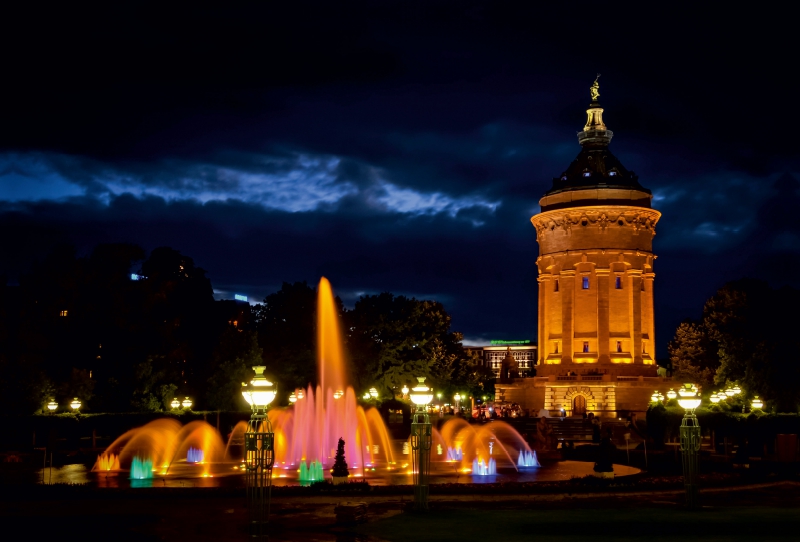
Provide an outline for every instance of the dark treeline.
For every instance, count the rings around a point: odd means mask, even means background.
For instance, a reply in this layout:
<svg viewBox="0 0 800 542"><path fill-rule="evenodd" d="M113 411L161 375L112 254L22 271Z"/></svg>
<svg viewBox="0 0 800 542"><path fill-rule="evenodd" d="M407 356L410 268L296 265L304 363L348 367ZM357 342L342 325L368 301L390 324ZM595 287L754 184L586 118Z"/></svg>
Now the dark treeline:
<svg viewBox="0 0 800 542"><path fill-rule="evenodd" d="M800 364L797 360L800 344L797 310L800 305L800 290L787 286L775 290L762 280L743 279L726 284L704 304L702 319L682 321L668 347L673 374L676 379L699 384L706 390L716 390L733 383L741 385L745 392L743 399L748 401L757 394L764 400L768 408L783 412L796 412L800 403L797 385L800 380Z"/></svg>
<svg viewBox="0 0 800 542"><path fill-rule="evenodd" d="M288 283L256 305L232 301L214 301L211 282L191 258L164 246L148 254L140 247L127 244L98 245L89 255L78 255L72 247L59 247L38 263L12 287L1 278L0 305L0 390L8 411L22 413L38 412L53 398L63 407L73 396L82 399L85 410L98 412L155 411L166 409L173 398L192 397L196 409L240 410L246 407L240 395L241 383L252 378L251 365L264 364L279 387L278 402L284 403L292 389L316 383L316 288L304 282ZM358 394L375 385L384 398L391 397L391 390L413 382L415 376L425 376L444 392L468 389L476 393L491 392L491 373L476 363L461 346L462 335L450 330L451 320L441 303L385 294L361 297L351 311L337 301L350 363L350 378Z"/></svg>

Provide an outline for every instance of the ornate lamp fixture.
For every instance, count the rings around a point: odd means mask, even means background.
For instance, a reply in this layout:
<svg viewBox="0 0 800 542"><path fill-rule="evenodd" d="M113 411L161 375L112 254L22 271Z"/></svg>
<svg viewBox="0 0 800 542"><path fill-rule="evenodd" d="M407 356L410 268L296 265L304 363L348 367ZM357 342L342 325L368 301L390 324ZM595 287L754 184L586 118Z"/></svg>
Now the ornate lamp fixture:
<svg viewBox="0 0 800 542"><path fill-rule="evenodd" d="M243 382L242 395L251 408L252 414L245 435L245 457L246 487L250 521L250 534L254 537L264 536L265 527L269 520L271 493L271 474L274 463L274 434L267 413L268 406L276 396L276 387L264 375L265 366L254 366L255 375L248 385Z"/></svg>
<svg viewBox="0 0 800 542"><path fill-rule="evenodd" d="M296 393L294 392L290 394L289 398L289 402L293 404L296 403L297 399L298 399Z"/></svg>
<svg viewBox="0 0 800 542"><path fill-rule="evenodd" d="M377 398L379 394L377 389L375 387L371 387L368 392L371 398L375 399Z"/></svg>
<svg viewBox="0 0 800 542"><path fill-rule="evenodd" d="M176 398L175 398L171 401L170 405L172 409L176 409L180 408L181 404L181 402Z"/></svg>
<svg viewBox="0 0 800 542"><path fill-rule="evenodd" d="M431 423L427 411L427 406L433 399L433 390L424 384L425 377L418 377L418 385L413 388L410 399L417 407L413 417L411 435L413 473L415 493L414 506L416 510L428 510L428 481L430 470L430 453L432 441Z"/></svg>
<svg viewBox="0 0 800 542"><path fill-rule="evenodd" d="M738 395L740 394L742 390L741 389L738 385L736 385L733 387L733 391L734 395Z"/></svg>
<svg viewBox="0 0 800 542"><path fill-rule="evenodd" d="M53 411L57 410L58 406L57 401L56 403L54 399L50 399L52 400L47 404L47 407L50 412L55 412Z"/></svg>
<svg viewBox="0 0 800 542"><path fill-rule="evenodd" d="M334 393L333 395L334 399L338 399L337 400L343 396L344 394L343 390L339 389L337 389Z"/></svg>
<svg viewBox="0 0 800 542"><path fill-rule="evenodd" d="M186 395L184 399L181 403L182 408L189 410L193 404L193 401L187 396Z"/></svg>
<svg viewBox="0 0 800 542"><path fill-rule="evenodd" d="M764 405L763 401L756 395L751 402L751 408L756 409L762 409Z"/></svg>
<svg viewBox="0 0 800 542"><path fill-rule="evenodd" d="M720 402L721 401L721 397L716 393L715 393L710 396L710 401L714 404L716 404Z"/></svg>
<svg viewBox="0 0 800 542"><path fill-rule="evenodd" d="M405 397L408 395L409 391L409 389L407 385L404 385L402 389L401 387L401 391L404 397Z"/></svg>
<svg viewBox="0 0 800 542"><path fill-rule="evenodd" d="M681 407L685 409L685 414L680 429L680 447L682 455L687 508L693 509L698 507L698 461L701 442L701 433L695 410L700 405L701 400L697 395L697 387L693 384L688 383L678 390L680 397L678 401Z"/></svg>
<svg viewBox="0 0 800 542"><path fill-rule="evenodd" d="M677 396L677 392L673 389L672 388L666 393L667 397L671 400L676 398Z"/></svg>
<svg viewBox="0 0 800 542"><path fill-rule="evenodd" d="M83 404L81 402L76 396L70 404L70 407L74 410L72 411L78 412Z"/></svg>
<svg viewBox="0 0 800 542"><path fill-rule="evenodd" d="M254 366L255 375L249 384L243 384L242 393L243 397L251 407L254 416L266 417L266 410L268 406L274 399L276 395L276 389L273 383L267 380L263 373L267 366Z"/></svg>

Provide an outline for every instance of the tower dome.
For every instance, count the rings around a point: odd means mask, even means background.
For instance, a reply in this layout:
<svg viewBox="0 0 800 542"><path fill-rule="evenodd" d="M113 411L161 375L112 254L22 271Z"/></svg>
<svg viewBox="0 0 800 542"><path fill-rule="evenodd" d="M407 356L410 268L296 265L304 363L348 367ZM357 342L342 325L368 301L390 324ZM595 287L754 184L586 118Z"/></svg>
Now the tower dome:
<svg viewBox="0 0 800 542"><path fill-rule="evenodd" d="M634 172L625 168L609 149L609 145L614 133L607 128L603 120L603 109L599 102L599 83L597 79L590 88L592 100L587 109L587 121L582 131L578 132L578 140L582 148L578 155L567 168L558 177L554 177L552 187L540 200L542 211L589 205L601 200L605 204L620 204L650 207L652 196L650 191L640 185Z"/></svg>

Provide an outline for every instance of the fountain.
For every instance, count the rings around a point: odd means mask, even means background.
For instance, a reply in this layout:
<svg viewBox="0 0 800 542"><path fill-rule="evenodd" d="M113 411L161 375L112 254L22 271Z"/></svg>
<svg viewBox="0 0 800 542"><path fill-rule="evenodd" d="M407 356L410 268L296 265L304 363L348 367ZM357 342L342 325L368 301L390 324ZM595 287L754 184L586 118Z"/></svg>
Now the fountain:
<svg viewBox="0 0 800 542"><path fill-rule="evenodd" d="M463 454L461 448L457 448L447 447L447 461L463 461Z"/></svg>
<svg viewBox="0 0 800 542"><path fill-rule="evenodd" d="M319 281L318 294L318 383L315 389L310 385L302 393L296 393L297 400L288 409L270 409L269 417L275 431L275 444L276 464L289 465L299 465L305 461L317 462L325 468L332 465L339 437L345 440L345 456L352 459L351 468L363 476L367 465L373 466L377 463L390 465L393 460L391 443L380 413L374 408L365 409L357 404L354 390L348 383L340 329L332 290L329 281L324 277Z"/></svg>
<svg viewBox="0 0 800 542"><path fill-rule="evenodd" d="M300 465L299 474L299 481L302 483L307 483L321 481L324 479L323 468L322 463L317 461L312 461L309 466L304 460Z"/></svg>
<svg viewBox="0 0 800 542"><path fill-rule="evenodd" d="M519 454L519 458L517 464L518 468L522 469L524 468L541 467L541 466L536 455L536 451L522 450Z"/></svg>
<svg viewBox="0 0 800 542"><path fill-rule="evenodd" d="M202 463L204 459L204 454L203 450L196 448L190 447L187 453L186 462L189 463Z"/></svg>
<svg viewBox="0 0 800 542"><path fill-rule="evenodd" d="M130 476L131 480L144 480L153 478L153 463L152 459L135 456L132 461Z"/></svg>
<svg viewBox="0 0 800 542"><path fill-rule="evenodd" d="M112 453L113 454L103 454L99 455L96 464L92 470L97 471L116 471L120 470L119 460L118 456Z"/></svg>
<svg viewBox="0 0 800 542"><path fill-rule="evenodd" d="M519 470L516 452L512 458L511 452L521 449L523 453L531 454L532 450L523 437L511 426L501 421L495 421L489 424L479 425L471 425L464 420L459 418L450 419L442 426L441 431L434 431L434 441L447 448L446 462L459 462L462 469L467 469L471 466L468 458L488 457L496 463L500 462L502 467Z"/></svg>
<svg viewBox="0 0 800 542"><path fill-rule="evenodd" d="M497 471L496 462L494 458L489 458L488 462L484 463L482 458L477 458L477 457L473 460L472 467L472 474L479 476L489 476L496 475Z"/></svg>

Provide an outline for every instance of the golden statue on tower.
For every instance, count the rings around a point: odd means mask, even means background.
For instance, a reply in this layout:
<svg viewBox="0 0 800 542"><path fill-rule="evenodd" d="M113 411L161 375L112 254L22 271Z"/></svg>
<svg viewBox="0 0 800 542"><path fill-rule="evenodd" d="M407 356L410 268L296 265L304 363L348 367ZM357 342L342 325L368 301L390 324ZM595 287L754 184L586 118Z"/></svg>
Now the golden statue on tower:
<svg viewBox="0 0 800 542"><path fill-rule="evenodd" d="M601 74L598 73L596 78L591 87L590 88L590 92L592 99L592 101L597 101L600 95L599 90L599 84L598 80Z"/></svg>

